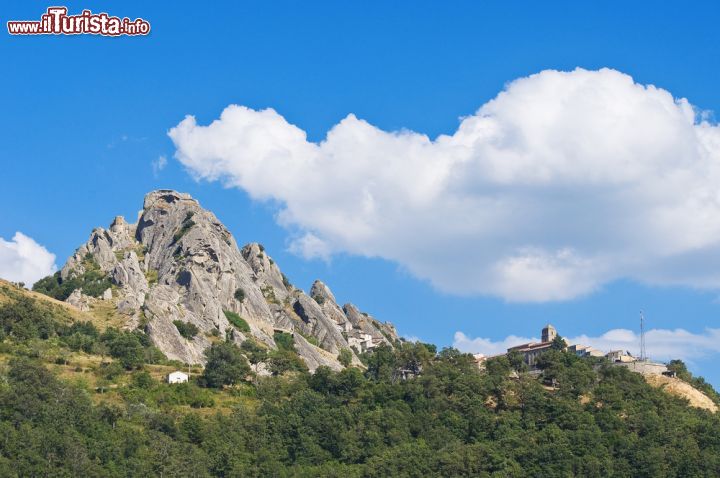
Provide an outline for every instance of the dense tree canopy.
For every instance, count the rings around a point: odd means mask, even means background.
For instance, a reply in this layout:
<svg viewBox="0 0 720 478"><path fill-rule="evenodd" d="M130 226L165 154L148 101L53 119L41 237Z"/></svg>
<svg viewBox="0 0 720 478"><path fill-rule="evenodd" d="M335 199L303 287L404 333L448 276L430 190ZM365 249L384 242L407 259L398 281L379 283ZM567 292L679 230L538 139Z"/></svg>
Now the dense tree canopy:
<svg viewBox="0 0 720 478"><path fill-rule="evenodd" d="M540 376L528 374L514 355L489 360L484 371L478 369L472 357L450 348L438 351L424 344L403 343L394 348L383 346L361 357L367 368L350 367L338 372L321 367L313 375L291 364L295 356L290 336L281 350L269 352L256 342L238 347L229 342L218 342L208 350L208 364L200 382L223 389L201 388L194 382L171 386L149 375L146 357L152 354L143 334L109 329L102 334L89 323L63 324L58 316L30 302L0 307L0 319L5 334L0 346L5 365L0 370L0 476L258 476L424 477L428 476L567 477L649 477L720 476L720 419L709 412L689 407L687 403L647 384L641 376L624 368L554 349L539 359ZM50 372L42 354L31 352L44 343L81 354L93 354L103 345L111 357L95 372L107 386L89 388L80 381L67 381ZM267 360L277 368L273 377L258 377L250 384L243 380L252 374L247 358L256 364ZM679 361L671 366L688 380L696 380ZM118 391L110 401L104 399L111 384ZM221 409L217 402L232 404Z"/></svg>

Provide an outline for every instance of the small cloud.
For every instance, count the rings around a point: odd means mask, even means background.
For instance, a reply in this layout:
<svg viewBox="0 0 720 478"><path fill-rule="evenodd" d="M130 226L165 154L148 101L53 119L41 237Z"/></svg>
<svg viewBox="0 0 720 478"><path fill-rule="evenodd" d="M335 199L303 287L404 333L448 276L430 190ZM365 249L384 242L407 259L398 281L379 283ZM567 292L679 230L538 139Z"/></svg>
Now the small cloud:
<svg viewBox="0 0 720 478"><path fill-rule="evenodd" d="M500 341L493 341L489 339L479 337L475 338L470 338L462 332L457 331L454 336L453 346L459 350L464 352L475 353L481 353L485 355L495 355L505 353L508 348L525 343L532 342L539 342L537 338L520 337L511 335Z"/></svg>
<svg viewBox="0 0 720 478"><path fill-rule="evenodd" d="M119 144L128 142L137 143L143 142L147 140L147 137L133 137L126 134L123 134L118 137L113 139L110 143L107 144L107 149L112 149L118 146Z"/></svg>
<svg viewBox="0 0 720 478"><path fill-rule="evenodd" d="M55 272L57 268L55 264L55 255L29 237L17 231L10 242L0 237L0 277L13 282L23 282L30 286L40 279Z"/></svg>
<svg viewBox="0 0 720 478"><path fill-rule="evenodd" d="M161 171L166 167L167 163L167 159L165 155L161 155L155 160L153 160L151 164L154 176L157 177L160 171Z"/></svg>

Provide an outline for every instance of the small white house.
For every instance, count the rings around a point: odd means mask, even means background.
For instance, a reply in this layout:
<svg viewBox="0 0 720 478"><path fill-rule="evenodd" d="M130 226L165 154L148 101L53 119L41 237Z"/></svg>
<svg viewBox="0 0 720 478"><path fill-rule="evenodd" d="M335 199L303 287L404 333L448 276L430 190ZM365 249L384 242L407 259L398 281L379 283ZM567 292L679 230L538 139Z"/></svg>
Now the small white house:
<svg viewBox="0 0 720 478"><path fill-rule="evenodd" d="M189 378L187 374L180 371L176 371L171 373L168 375L168 383L171 384L184 383L188 382Z"/></svg>

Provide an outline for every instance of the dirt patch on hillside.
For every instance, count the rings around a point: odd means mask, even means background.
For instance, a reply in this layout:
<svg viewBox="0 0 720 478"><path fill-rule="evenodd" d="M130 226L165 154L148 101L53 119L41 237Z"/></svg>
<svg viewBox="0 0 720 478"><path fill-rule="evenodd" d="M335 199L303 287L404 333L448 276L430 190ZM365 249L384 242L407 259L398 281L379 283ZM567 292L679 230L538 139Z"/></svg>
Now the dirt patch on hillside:
<svg viewBox="0 0 720 478"><path fill-rule="evenodd" d="M661 389L668 393L688 400L690 405L697 408L708 410L715 414L718 410L718 406L706 395L689 384L677 378L660 375L645 375L644 378L650 385Z"/></svg>

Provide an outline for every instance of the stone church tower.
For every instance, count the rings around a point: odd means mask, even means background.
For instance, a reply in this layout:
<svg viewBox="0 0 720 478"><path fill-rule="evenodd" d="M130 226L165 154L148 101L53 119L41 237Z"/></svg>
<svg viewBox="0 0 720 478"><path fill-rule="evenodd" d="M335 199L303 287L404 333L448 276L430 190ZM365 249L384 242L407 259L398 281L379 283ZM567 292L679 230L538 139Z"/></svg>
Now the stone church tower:
<svg viewBox="0 0 720 478"><path fill-rule="evenodd" d="M557 331L551 324L547 324L542 330L541 335L541 343L547 343L552 342L557 336Z"/></svg>

